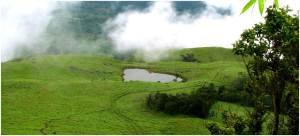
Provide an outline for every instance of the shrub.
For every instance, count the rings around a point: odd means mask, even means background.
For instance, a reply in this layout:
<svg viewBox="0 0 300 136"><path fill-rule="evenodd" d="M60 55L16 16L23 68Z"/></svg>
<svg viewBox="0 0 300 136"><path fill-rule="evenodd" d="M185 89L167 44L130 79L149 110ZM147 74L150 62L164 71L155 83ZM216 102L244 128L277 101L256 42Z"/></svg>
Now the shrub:
<svg viewBox="0 0 300 136"><path fill-rule="evenodd" d="M162 111L164 112L172 115L177 114L182 114L195 115L201 118L203 118L207 117L212 106L216 101L216 91L213 84L212 84L208 87L203 86L196 91L195 91L190 94L189 95L184 93L173 95L164 93L160 93L158 92L153 95L154 94L150 94L147 98L147 102L146 102L148 107L157 111Z"/></svg>
<svg viewBox="0 0 300 136"><path fill-rule="evenodd" d="M245 85L247 85L249 81L249 79L245 74L240 72L239 74L238 72L238 77L234 79L231 83L231 86L227 87L223 86L220 86L218 89L218 100L228 102L234 103L238 103L244 106L247 106L254 107L254 104L255 100L252 95L251 92L251 90L245 90Z"/></svg>
<svg viewBox="0 0 300 136"><path fill-rule="evenodd" d="M231 83L234 90L238 92L241 91L245 90L244 89L245 83L246 85L248 81L250 81L249 77L244 74L245 73L239 72L238 75L239 76L235 78Z"/></svg>
<svg viewBox="0 0 300 136"><path fill-rule="evenodd" d="M266 111L263 105L260 105L264 103L256 103L255 110L251 112L249 111L247 116L242 116L231 112L226 110L222 111L221 110L222 118L222 125L218 125L217 123L207 123L206 127L212 134L217 135L230 135L228 134L235 135L249 135L249 134L253 135L257 135L261 133L262 129L262 125L266 120L268 116L269 115L265 116Z"/></svg>
<svg viewBox="0 0 300 136"><path fill-rule="evenodd" d="M194 62L198 60L194 58L194 54L193 53L189 54L190 53L186 54L186 57L185 55L181 55L183 63L184 62Z"/></svg>
<svg viewBox="0 0 300 136"><path fill-rule="evenodd" d="M206 126L206 128L210 131L212 135L233 135L235 134L233 129L232 128L228 128L222 127L216 123L208 123Z"/></svg>
<svg viewBox="0 0 300 136"><path fill-rule="evenodd" d="M254 105L254 99L248 92L244 91L237 91L233 89L227 88L223 86L222 86L220 87L219 88L218 95L217 99L220 101L222 101L234 103L238 103L244 106L248 106L253 107Z"/></svg>

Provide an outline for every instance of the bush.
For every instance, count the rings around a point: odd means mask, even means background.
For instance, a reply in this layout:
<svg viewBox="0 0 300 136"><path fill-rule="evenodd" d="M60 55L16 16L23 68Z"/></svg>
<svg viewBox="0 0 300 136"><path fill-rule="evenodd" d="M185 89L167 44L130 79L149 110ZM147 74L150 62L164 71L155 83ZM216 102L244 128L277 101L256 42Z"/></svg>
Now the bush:
<svg viewBox="0 0 300 136"><path fill-rule="evenodd" d="M228 102L234 103L238 103L244 106L247 106L254 107L254 104L255 100L250 91L251 90L245 90L245 85L247 85L250 80L249 79L244 73L240 72L239 74L238 72L238 77L234 79L231 83L231 86L227 87L223 86L220 86L218 90L218 100Z"/></svg>
<svg viewBox="0 0 300 136"><path fill-rule="evenodd" d="M206 128L210 131L212 135L234 135L235 133L233 129L232 128L228 128L222 127L216 123L208 123L206 126Z"/></svg>
<svg viewBox="0 0 300 136"><path fill-rule="evenodd" d="M184 93L173 95L164 93L160 93L158 92L153 95L154 94L150 94L147 98L147 102L146 102L148 107L157 111L162 111L164 112L172 115L177 114L182 114L195 115L201 118L203 118L207 117L212 106L216 101L216 91L213 84L212 84L208 87L204 86L193 92L189 95Z"/></svg>
<svg viewBox="0 0 300 136"><path fill-rule="evenodd" d="M238 103L244 106L254 107L254 101L255 100L248 92L244 91L236 91L236 90L231 88L227 88L223 86L221 86L218 91L218 95L217 99L220 101L235 103Z"/></svg>
<svg viewBox="0 0 300 136"><path fill-rule="evenodd" d="M250 78L245 74L241 72L239 72L238 75L239 76L235 78L231 83L234 90L238 92L243 91L244 89L245 83L246 85L249 80L250 82Z"/></svg>
<svg viewBox="0 0 300 136"><path fill-rule="evenodd" d="M269 115L265 116L266 110L264 106L260 104L264 103L260 102L256 103L255 110L251 112L249 111L247 116L242 116L231 112L226 110L222 111L221 110L222 118L222 125L218 125L217 123L207 123L206 128L212 133L210 134L219 135L257 135L261 133L262 129L262 125L266 120L268 116Z"/></svg>
<svg viewBox="0 0 300 136"><path fill-rule="evenodd" d="M194 54L192 53L190 54L186 54L186 57L185 55L181 55L183 63L184 62L194 62L198 60L194 58Z"/></svg>

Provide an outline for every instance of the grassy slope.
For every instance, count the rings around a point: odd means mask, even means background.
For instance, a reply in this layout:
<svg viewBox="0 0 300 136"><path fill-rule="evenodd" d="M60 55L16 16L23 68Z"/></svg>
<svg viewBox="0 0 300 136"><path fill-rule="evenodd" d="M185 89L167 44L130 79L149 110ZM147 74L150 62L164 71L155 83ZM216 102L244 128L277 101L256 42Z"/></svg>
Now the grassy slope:
<svg viewBox="0 0 300 136"><path fill-rule="evenodd" d="M1 134L112 134L210 134L203 124L208 121L217 121L221 116L211 117L207 119L200 119L195 117L179 115L177 116L171 116L161 113L150 111L145 107L144 102L146 97L149 93L158 91L172 93L185 92L189 92L197 89L199 85L206 84L213 82L217 85L229 85L229 81L245 70L242 63L228 60L235 60L234 58L218 61L216 60L211 63L192 63L175 61L171 62L142 63L124 62L108 58L92 57L72 55L54 55L33 57L2 63L1 92L1 108L2 112L1 117ZM127 67L139 67L146 68L152 71L177 74L183 77L188 82L180 83L171 82L173 83L133 82L122 82L122 70ZM218 102L212 111L218 112L221 108L235 107L239 113L243 114L243 107L233 104ZM201 56L195 51L195 56Z"/></svg>
<svg viewBox="0 0 300 136"><path fill-rule="evenodd" d="M162 59L161 61L165 62L176 61L181 61L181 59L180 55L185 55L188 53L193 53L195 58L202 63L208 63L216 61L234 61L241 62L242 60L240 56L237 56L233 55L232 50L232 49L225 48L219 47L203 47L201 48L195 48L175 49L171 49L167 51L168 53L168 57ZM144 53L141 51L140 51L129 57L126 61L131 62L143 62L143 61L140 56Z"/></svg>

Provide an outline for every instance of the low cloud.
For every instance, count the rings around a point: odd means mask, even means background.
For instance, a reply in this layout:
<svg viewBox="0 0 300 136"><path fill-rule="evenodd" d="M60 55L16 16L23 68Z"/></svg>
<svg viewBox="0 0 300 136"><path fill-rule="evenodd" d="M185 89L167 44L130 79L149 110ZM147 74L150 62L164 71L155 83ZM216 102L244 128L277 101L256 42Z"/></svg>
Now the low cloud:
<svg viewBox="0 0 300 136"><path fill-rule="evenodd" d="M106 28L109 30L108 35L112 40L115 46L117 51L122 52L133 49L144 50L143 58L147 61L152 61L148 58L155 58L153 61L159 60L160 55L166 56L167 55L161 52L154 54L160 49L181 48L204 47L217 47L232 48L232 43L239 39L240 35L244 29L251 28L256 23L264 21L258 12L257 5L251 13L251 9L242 15L239 15L242 10L244 5L246 5L245 1L223 1L213 0L211 1L207 1L207 5L203 11L197 15L193 15L186 13L178 15L173 7L171 2L156 2L146 10L142 11L130 11L119 14L116 18L107 21ZM220 14L220 9L231 10L232 14L231 15L225 14ZM270 2L265 4L267 6L271 5Z"/></svg>
<svg viewBox="0 0 300 136"><path fill-rule="evenodd" d="M3 1L1 7L1 39L2 37L1 46L1 61L3 62L17 57L26 56L46 54L92 54L97 55L95 52L99 50L104 46L111 46L110 42L105 39L93 39L93 40L81 38L74 36L69 22L72 17L69 9L77 6L81 2L73 2L37 1Z"/></svg>
<svg viewBox="0 0 300 136"><path fill-rule="evenodd" d="M29 45L33 43L45 30L48 24L52 17L51 12L55 6L55 2L45 1L1 1L1 40L1 61L6 61L18 55L15 51L19 44L25 45Z"/></svg>
<svg viewBox="0 0 300 136"><path fill-rule="evenodd" d="M133 49L144 50L144 55L145 60L150 61L149 58L155 58L154 61L159 60L160 55L167 56L163 53L154 54L160 49L180 48L203 47L210 47L214 46L219 47L232 48L231 44L238 39L245 26L245 20L242 21L235 16L225 15L220 14L215 5L208 5L204 11L197 15L191 15L188 13L177 15L175 10L172 6L172 2L155 2L152 6L142 12L134 11L130 11L120 14L115 18L106 22L106 28L111 28L108 35L112 40L115 45L117 51L122 52ZM222 8L231 8L222 6Z"/></svg>

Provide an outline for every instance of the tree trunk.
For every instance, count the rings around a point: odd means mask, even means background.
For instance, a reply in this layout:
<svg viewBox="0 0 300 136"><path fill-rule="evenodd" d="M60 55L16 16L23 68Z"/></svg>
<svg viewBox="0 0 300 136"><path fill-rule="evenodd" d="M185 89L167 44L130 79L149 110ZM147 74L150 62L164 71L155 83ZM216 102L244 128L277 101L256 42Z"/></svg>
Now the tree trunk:
<svg viewBox="0 0 300 136"><path fill-rule="evenodd" d="M279 123L279 119L280 109L280 105L281 97L280 97L277 95L275 95L274 107L275 121L273 131L273 133L271 134L276 135L277 135Z"/></svg>

